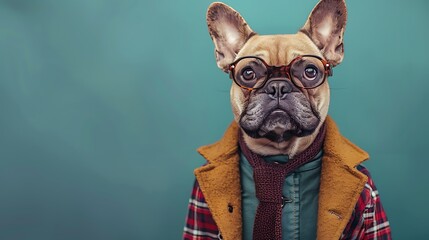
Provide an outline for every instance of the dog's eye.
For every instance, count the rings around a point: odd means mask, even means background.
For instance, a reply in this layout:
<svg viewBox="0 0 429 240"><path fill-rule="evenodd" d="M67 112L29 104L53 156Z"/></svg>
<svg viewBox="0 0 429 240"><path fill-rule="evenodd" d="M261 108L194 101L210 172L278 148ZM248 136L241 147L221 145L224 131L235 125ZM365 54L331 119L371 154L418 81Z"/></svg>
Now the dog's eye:
<svg viewBox="0 0 429 240"><path fill-rule="evenodd" d="M241 74L243 79L248 81L253 80L256 78L256 73L254 71L251 67L247 67L242 70L242 74Z"/></svg>
<svg viewBox="0 0 429 240"><path fill-rule="evenodd" d="M315 80L318 74L318 70L315 66L309 65L311 66L307 66L304 71L304 77L305 79L310 81Z"/></svg>

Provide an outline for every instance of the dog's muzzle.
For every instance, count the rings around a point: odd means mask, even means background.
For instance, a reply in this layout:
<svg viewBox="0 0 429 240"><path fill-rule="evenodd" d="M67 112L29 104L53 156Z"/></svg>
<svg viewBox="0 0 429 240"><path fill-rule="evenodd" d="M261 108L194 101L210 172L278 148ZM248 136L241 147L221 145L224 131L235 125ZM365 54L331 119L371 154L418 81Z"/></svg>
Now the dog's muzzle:
<svg viewBox="0 0 429 240"><path fill-rule="evenodd" d="M263 87L252 92L249 98L249 103L240 118L240 125L245 132L251 137L256 138L266 138L276 142L279 142L287 140L294 136L302 137L311 134L316 128L319 122L319 118L318 114L314 112L310 103L303 92L299 88L295 86L293 82L287 78L281 77L275 77L267 80Z"/></svg>

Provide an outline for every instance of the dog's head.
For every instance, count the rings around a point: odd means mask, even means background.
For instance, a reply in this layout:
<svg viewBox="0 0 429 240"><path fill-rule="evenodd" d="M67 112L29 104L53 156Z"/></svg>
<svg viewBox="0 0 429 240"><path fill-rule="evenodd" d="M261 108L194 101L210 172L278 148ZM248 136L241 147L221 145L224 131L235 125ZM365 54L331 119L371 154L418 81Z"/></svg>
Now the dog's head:
<svg viewBox="0 0 429 240"><path fill-rule="evenodd" d="M245 134L245 140L253 151L263 155L284 154L294 155L302 150L311 143L327 115L330 95L327 77L332 74L332 67L341 63L344 54L343 37L346 22L347 12L344 0L321 0L313 10L301 30L295 34L273 35L259 35L252 30L238 12L225 4L216 2L210 5L207 14L207 22L210 35L214 43L216 59L218 67L229 74L233 81L230 93L232 107L235 119Z"/></svg>

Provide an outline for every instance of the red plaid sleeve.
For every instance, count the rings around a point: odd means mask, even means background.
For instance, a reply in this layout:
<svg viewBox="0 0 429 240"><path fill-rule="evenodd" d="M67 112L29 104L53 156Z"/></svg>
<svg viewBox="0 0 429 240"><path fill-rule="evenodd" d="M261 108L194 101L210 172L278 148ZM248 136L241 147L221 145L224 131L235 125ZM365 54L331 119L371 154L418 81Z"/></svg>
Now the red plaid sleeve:
<svg viewBox="0 0 429 240"><path fill-rule="evenodd" d="M365 185L365 187L357 203L349 222L344 231L341 239L363 239L370 240L374 239L391 240L391 229L385 212L382 206L377 190L368 170L361 165L356 168L361 172L368 176L368 181Z"/></svg>
<svg viewBox="0 0 429 240"><path fill-rule="evenodd" d="M215 239L219 239L219 231L217 226L213 219L204 197L199 186L197 181L195 181L188 207L188 214L186 219L186 223L184 229L183 239L188 240L198 240Z"/></svg>

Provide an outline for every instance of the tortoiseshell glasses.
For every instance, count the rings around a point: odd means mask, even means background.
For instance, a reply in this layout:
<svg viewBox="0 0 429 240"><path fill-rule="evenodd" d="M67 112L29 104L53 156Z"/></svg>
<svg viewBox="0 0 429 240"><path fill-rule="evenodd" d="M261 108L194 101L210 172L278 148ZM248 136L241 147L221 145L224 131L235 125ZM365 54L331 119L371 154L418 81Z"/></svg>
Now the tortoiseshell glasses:
<svg viewBox="0 0 429 240"><path fill-rule="evenodd" d="M233 62L229 67L230 73L230 78L232 78L236 84L245 89L252 90L262 88L268 79L277 76L285 76L293 82L293 84L299 88L306 89L315 88L323 84L327 77L328 76L332 76L332 65L327 61L318 56L312 55L302 55L292 60L289 65L281 66L269 66L262 58L255 56L250 56L242 57Z"/></svg>

